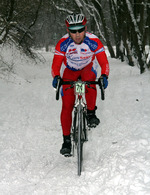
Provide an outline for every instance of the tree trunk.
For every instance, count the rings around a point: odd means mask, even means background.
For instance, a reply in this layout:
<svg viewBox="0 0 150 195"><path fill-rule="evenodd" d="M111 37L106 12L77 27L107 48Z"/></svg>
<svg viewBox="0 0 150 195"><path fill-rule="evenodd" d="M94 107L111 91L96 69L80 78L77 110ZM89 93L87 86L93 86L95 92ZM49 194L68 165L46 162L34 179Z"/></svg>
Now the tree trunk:
<svg viewBox="0 0 150 195"><path fill-rule="evenodd" d="M96 0L92 0L92 2L95 7L95 9L96 7L100 15L103 27L106 40L106 43L108 47L109 52L112 58L115 58L115 54L113 48L111 44L110 38L107 26L104 14L103 15L102 7L100 3L101 2L99 2Z"/></svg>
<svg viewBox="0 0 150 195"><path fill-rule="evenodd" d="M128 0L123 0L126 11L127 9L127 14L129 22L129 25L131 25L134 35L133 43L136 51L137 57L140 67L140 73L143 73L145 70L146 57L144 52L142 48L142 36L141 34L135 18L134 15L132 6L130 1Z"/></svg>

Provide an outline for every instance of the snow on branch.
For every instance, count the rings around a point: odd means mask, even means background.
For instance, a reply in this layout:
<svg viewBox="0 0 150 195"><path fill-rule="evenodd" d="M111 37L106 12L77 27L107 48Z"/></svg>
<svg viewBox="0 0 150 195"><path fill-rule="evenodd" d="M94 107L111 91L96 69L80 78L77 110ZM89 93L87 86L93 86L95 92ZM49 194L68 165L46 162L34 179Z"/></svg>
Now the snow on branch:
<svg viewBox="0 0 150 195"><path fill-rule="evenodd" d="M59 7L58 4L57 6L53 0L53 5L55 6L57 10L66 12L70 14L74 13L70 10L62 7Z"/></svg>
<svg viewBox="0 0 150 195"><path fill-rule="evenodd" d="M75 0L75 1L79 8L82 8L83 7L80 1L81 0Z"/></svg>
<svg viewBox="0 0 150 195"><path fill-rule="evenodd" d="M93 17L95 22L100 36L104 41L105 43L106 41L106 40L102 33L101 29L100 28L100 22L97 20L100 20L100 15L98 11L92 3L92 5L88 4L86 4L84 0L82 0L83 4L86 8L87 12L88 10L89 15Z"/></svg>

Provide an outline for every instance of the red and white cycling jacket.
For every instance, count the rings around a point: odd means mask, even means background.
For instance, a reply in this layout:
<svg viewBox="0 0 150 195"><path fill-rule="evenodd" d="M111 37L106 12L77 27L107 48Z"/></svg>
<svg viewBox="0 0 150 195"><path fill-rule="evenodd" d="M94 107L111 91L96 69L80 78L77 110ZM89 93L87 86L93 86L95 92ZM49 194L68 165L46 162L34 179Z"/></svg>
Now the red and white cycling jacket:
<svg viewBox="0 0 150 195"><path fill-rule="evenodd" d="M69 35L69 34L64 35L59 41L56 46L53 60L52 69L52 76L60 75L60 71L62 63L65 65L65 68L68 68L74 71L82 70L82 69L90 64L94 62L96 55L97 60L100 65L101 69L101 74L106 74L108 77L109 73L109 65L105 52L103 44L101 42L98 37L93 34L86 32L86 34L84 40L81 44L75 44L74 42Z"/></svg>

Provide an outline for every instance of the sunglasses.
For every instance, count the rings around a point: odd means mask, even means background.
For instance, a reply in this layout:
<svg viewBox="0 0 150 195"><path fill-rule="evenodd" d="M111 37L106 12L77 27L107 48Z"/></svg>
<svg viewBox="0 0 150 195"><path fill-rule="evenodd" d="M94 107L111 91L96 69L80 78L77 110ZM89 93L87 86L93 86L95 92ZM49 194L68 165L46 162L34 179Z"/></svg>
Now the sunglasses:
<svg viewBox="0 0 150 195"><path fill-rule="evenodd" d="M82 28L78 30L73 30L69 29L70 32L74 34L78 32L80 33L84 31L85 29L85 27Z"/></svg>

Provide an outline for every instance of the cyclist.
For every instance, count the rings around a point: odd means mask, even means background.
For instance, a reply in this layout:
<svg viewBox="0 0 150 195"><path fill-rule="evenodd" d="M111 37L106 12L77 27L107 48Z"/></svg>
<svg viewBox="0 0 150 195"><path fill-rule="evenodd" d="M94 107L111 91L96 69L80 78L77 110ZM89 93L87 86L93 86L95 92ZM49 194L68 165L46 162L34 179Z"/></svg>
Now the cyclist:
<svg viewBox="0 0 150 195"><path fill-rule="evenodd" d="M55 89L58 83L58 78L62 78L65 81L76 81L80 77L84 81L94 81L97 76L97 65L95 61L95 56L101 68L101 75L103 78L104 89L108 86L109 64L105 52L104 47L98 37L91 33L87 32L87 28L86 24L87 22L86 17L82 14L72 14L68 15L65 21L67 28L67 34L62 37L57 44L55 48L55 52L52 65L52 72L53 80L52 84ZM72 112L75 100L74 89L71 88L66 90L69 86L64 84L61 89L62 101L61 122L63 134L63 143L60 152L62 155L71 154L71 140L70 135L72 120ZM93 88L86 88L86 92L85 96L87 105L87 121L89 127L96 127L100 122L95 113L96 109L96 101L97 93L95 84L90 86Z"/></svg>

